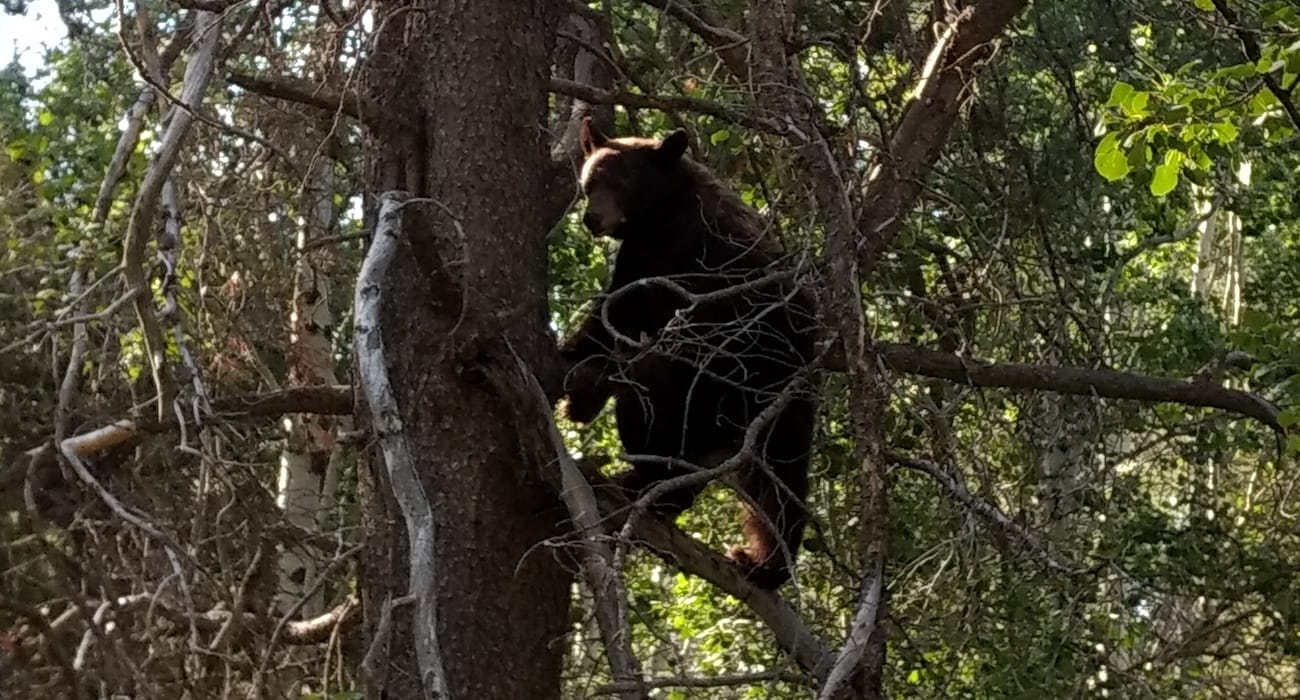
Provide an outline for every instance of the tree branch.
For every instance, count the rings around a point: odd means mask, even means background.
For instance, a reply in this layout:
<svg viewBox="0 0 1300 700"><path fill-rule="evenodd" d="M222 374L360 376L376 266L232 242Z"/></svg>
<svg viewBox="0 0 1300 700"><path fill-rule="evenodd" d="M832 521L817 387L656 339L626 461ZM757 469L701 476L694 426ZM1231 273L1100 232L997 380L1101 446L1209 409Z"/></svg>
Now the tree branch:
<svg viewBox="0 0 1300 700"><path fill-rule="evenodd" d="M349 415L353 412L352 387L345 385L303 387L261 394L244 395L213 400L211 417L231 420L278 417L288 413L309 413L335 415ZM165 420L138 421L123 419L67 439L66 445L82 458L88 458L114 448L125 449L139 444L147 437L177 429L176 412L170 412ZM0 467L0 502L21 485L30 466L38 470L54 466L54 446L51 441L21 453L13 463ZM187 422L193 418L186 414Z"/></svg>
<svg viewBox="0 0 1300 700"><path fill-rule="evenodd" d="M635 540L668 563L703 579L748 605L773 633L778 644L803 669L816 677L822 677L830 667L831 659L828 647L787 602L774 593L762 590L749 583L734 563L720 555L664 519L656 517L643 517L637 519L632 535ZM605 526L612 531L622 527L632 505L609 482L597 473L589 476L598 487L594 489L603 514L607 514Z"/></svg>
<svg viewBox="0 0 1300 700"><path fill-rule="evenodd" d="M162 190L179 156L184 140L209 83L215 66L220 30L220 18L208 12L199 12L195 31L199 38L197 51L186 66L180 104L173 107L155 157L144 177L131 213L123 245L122 271L129 291L133 291L135 308L145 342L145 348L157 396L158 415L161 420L172 410L171 399L175 390L174 383L167 373L164 336L155 311L143 260L144 251Z"/></svg>
<svg viewBox="0 0 1300 700"><path fill-rule="evenodd" d="M549 89L553 92L568 95L592 104L614 104L637 108L662 110L667 112L680 111L711 115L730 122L760 131L776 134L784 134L787 129L774 120L758 116L748 109L685 96L674 96L646 95L637 93L605 91L562 78L552 77L549 81Z"/></svg>
<svg viewBox="0 0 1300 700"><path fill-rule="evenodd" d="M1219 409L1257 420L1275 430L1285 431L1279 422L1280 410L1273 404L1254 394L1205 383L1142 375L1114 370L1043 366L1011 362L997 362L961 357L912 345L891 343L878 345L876 349L883 361L896 371L949 380L961 384L1018 391L1050 391L1059 393Z"/></svg>
<svg viewBox="0 0 1300 700"><path fill-rule="evenodd" d="M551 412L551 405L540 383L524 361L510 349L527 392L525 399L531 401L544 425L560 467L561 485L560 494L581 538L583 570L596 604L596 616L615 683L621 686L617 694L626 700L642 700L647 698L640 665L631 645L631 627L628 617L628 595L621 573L615 562L615 554L602 539L600 508L591 486L568 451Z"/></svg>
<svg viewBox="0 0 1300 700"><path fill-rule="evenodd" d="M750 78L750 71L746 49L749 39L741 34L721 25L717 18L705 18L706 8L701 7L697 12L681 0L642 0L645 4L661 9L678 21L712 48L733 75L743 83L749 84Z"/></svg>
<svg viewBox="0 0 1300 700"><path fill-rule="evenodd" d="M886 459L893 464L928 475L948 492L952 497L973 513L1020 542L1051 571L1069 576L1085 573L1088 569L1062 562L1049 551L1033 533L1017 523L993 504L980 499L969 491L961 474L954 469L947 469L929 460L915 459L889 452Z"/></svg>
<svg viewBox="0 0 1300 700"><path fill-rule="evenodd" d="M378 106L354 92L346 90L338 91L300 79L278 76L255 76L238 72L231 72L226 75L227 82L253 93L318 108L330 113L341 112L366 124L377 123L379 113Z"/></svg>
<svg viewBox="0 0 1300 700"><path fill-rule="evenodd" d="M392 493L399 506L406 525L409 562L407 591L416 601L411 623L421 681L426 694L434 698L451 698L438 640L436 584L437 578L435 555L437 544L432 504L415 467L396 399L388 376L381 320L382 299L381 292L388 266L398 253L399 239L403 234L401 211L406 195L388 191L380 197L379 218L370 248L357 279L355 298L354 345L356 349L359 382L372 417L372 431L379 442Z"/></svg>
<svg viewBox="0 0 1300 700"><path fill-rule="evenodd" d="M1253 62L1258 63L1262 56L1260 47L1253 33L1241 24L1237 15L1225 0L1211 0L1219 14L1229 25L1238 38L1245 54ZM1282 87L1270 71L1261 75L1265 85L1276 98L1296 128L1300 130L1300 110L1293 101L1291 90Z"/></svg>
<svg viewBox="0 0 1300 700"><path fill-rule="evenodd" d="M1059 393L1217 409L1257 420L1275 431L1286 432L1279 420L1281 409L1258 395L1203 382L1149 376L1115 370L1046 366L968 358L907 344L883 343L875 345L876 354L893 371L948 380L963 385L1019 391L1050 391ZM212 403L213 417L234 420L276 417L289 413L349 415L353 412L353 389L347 385L297 387L280 391L215 399ZM163 421L135 421L124 419L68 439L71 447L84 458L112 448L134 446L146 437L178 428L174 415ZM28 465L53 466L53 444L47 443L23 452L15 462L0 469L0 501L24 480ZM828 357L827 370L844 370L843 355Z"/></svg>
<svg viewBox="0 0 1300 700"><path fill-rule="evenodd" d="M892 244L903 219L920 194L925 176L937 160L951 128L957 119L966 94L966 89L977 73L977 66L992 54L990 44L1026 4L1026 0L982 0L949 18L949 25L932 48L914 98L908 106L889 141L887 152L880 154L871 170L862 196L858 219L860 274L864 279L870 274L883 252Z"/></svg>

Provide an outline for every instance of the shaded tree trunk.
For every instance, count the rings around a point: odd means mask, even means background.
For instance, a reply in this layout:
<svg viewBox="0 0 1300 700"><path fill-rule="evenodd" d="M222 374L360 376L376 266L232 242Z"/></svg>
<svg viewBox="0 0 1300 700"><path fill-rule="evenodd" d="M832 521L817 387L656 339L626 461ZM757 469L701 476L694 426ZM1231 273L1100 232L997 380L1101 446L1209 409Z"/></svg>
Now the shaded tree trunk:
<svg viewBox="0 0 1300 700"><path fill-rule="evenodd" d="M527 445L537 428L515 419L519 399L500 389L501 366L491 360L514 352L542 377L554 360L554 340L547 328L545 235L547 175L551 172L546 139L547 81L558 13L553 3L494 0L425 2L383 2L376 14L381 25L367 75L366 93L380 108L379 121L368 128L371 194L401 188L414 197L403 212L409 252L393 266L384 290L383 335L403 424L435 516L439 643L453 698L558 698L571 576L549 548L536 546L556 533L564 516L556 493L539 478L548 460ZM361 479L367 549L362 572L368 644L374 642L385 600L406 594L406 534L376 451L369 451ZM410 628L411 605L396 609L386 651L369 683L367 697L422 698Z"/></svg>

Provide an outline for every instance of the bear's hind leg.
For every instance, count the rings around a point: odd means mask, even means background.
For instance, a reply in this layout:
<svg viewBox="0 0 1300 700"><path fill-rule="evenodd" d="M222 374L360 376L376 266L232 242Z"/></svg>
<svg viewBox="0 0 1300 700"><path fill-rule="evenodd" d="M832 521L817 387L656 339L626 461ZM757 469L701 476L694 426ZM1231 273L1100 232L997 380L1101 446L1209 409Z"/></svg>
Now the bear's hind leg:
<svg viewBox="0 0 1300 700"><path fill-rule="evenodd" d="M758 468L754 468L751 473L746 475L744 486L746 493L757 503L758 509L748 503L743 504L744 514L742 526L746 544L732 547L727 556L743 571L750 582L759 587L770 590L778 588L790 579L792 569L802 544L803 533L807 518L806 510L801 502L805 495L802 489L795 488L795 494L790 493L777 484ZM786 484L794 488L798 484Z"/></svg>

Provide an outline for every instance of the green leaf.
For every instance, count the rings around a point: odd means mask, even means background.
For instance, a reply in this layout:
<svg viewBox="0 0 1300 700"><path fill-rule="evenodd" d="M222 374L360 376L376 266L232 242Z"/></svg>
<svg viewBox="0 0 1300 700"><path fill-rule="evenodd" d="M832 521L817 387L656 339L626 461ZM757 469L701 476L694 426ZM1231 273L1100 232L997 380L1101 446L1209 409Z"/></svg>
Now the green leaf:
<svg viewBox="0 0 1300 700"><path fill-rule="evenodd" d="M1116 106L1122 106L1135 91L1134 87L1126 82L1120 81L1113 86L1108 100L1106 104L1107 107Z"/></svg>
<svg viewBox="0 0 1300 700"><path fill-rule="evenodd" d="M1121 179L1129 173L1130 169L1126 155L1119 147L1119 133L1111 132L1104 137L1097 148L1094 160L1094 166L1099 173L1108 180L1113 182Z"/></svg>
<svg viewBox="0 0 1300 700"><path fill-rule="evenodd" d="M1212 128L1215 136L1221 144L1228 145L1237 139L1239 135L1239 129L1233 124L1226 122L1222 122L1213 125Z"/></svg>
<svg viewBox="0 0 1300 700"><path fill-rule="evenodd" d="M54 121L54 114L48 110L42 110L38 116L38 123L42 126L48 126Z"/></svg>
<svg viewBox="0 0 1300 700"><path fill-rule="evenodd" d="M1177 184L1180 172L1185 156L1179 151L1172 149L1165 152L1165 156L1162 163L1156 169L1150 185L1150 192L1157 197L1163 197L1173 190Z"/></svg>
<svg viewBox="0 0 1300 700"><path fill-rule="evenodd" d="M1254 63L1243 63L1222 68L1220 68L1212 74L1212 79L1216 80L1230 80L1228 79L1242 80L1252 78L1256 73Z"/></svg>
<svg viewBox="0 0 1300 700"><path fill-rule="evenodd" d="M712 145L716 146L728 140L730 136L728 129L720 129L720 130L713 132L710 137L710 141Z"/></svg>
<svg viewBox="0 0 1300 700"><path fill-rule="evenodd" d="M1208 12L1215 12L1216 8L1211 0L1193 0L1193 4L1200 10Z"/></svg>
<svg viewBox="0 0 1300 700"><path fill-rule="evenodd" d="M1149 101L1150 94L1144 91L1138 91L1129 96L1120 107L1129 117L1140 117L1146 114L1146 107Z"/></svg>
<svg viewBox="0 0 1300 700"><path fill-rule="evenodd" d="M1255 68L1257 74L1262 75L1274 72L1285 67L1285 61L1279 60L1267 56L1261 58L1256 64Z"/></svg>
<svg viewBox="0 0 1300 700"><path fill-rule="evenodd" d="M920 680L920 673L918 669L913 669L909 674L907 678L907 682L914 685L919 684Z"/></svg>
<svg viewBox="0 0 1300 700"><path fill-rule="evenodd" d="M1260 116L1279 104L1276 98L1271 91L1265 90L1259 90L1251 100L1249 104L1249 112L1250 116L1255 117Z"/></svg>

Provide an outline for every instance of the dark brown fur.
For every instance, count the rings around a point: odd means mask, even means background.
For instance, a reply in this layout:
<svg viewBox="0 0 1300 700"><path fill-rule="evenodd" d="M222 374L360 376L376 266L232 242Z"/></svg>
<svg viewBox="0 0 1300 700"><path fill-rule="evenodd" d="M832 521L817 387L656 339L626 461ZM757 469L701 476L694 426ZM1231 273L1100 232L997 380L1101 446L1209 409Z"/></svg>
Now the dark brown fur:
<svg viewBox="0 0 1300 700"><path fill-rule="evenodd" d="M572 370L566 383L569 416L578 423L592 420L612 394L621 441L628 454L682 460L709 469L740 450L747 428L813 358L815 338L815 309L811 292L797 286L791 275L704 302L692 303L680 291L699 296L778 273L779 249L762 235L763 219L706 169L684 157L685 134L677 132L662 141L643 139L607 139L584 124L582 134L584 155L583 186L588 202L584 221L593 232L622 240L605 300L561 349ZM759 508L746 508L744 545L728 553L755 584L772 589L787 581L802 541L815 405L810 389L798 391L759 435L753 451L781 481L774 482L760 464L750 459L737 473L739 486ZM632 459L632 468L618 480L634 496L659 483L691 470L655 459ZM672 516L691 506L705 484L670 492L654 504L658 511ZM671 280L678 289L650 280Z"/></svg>

